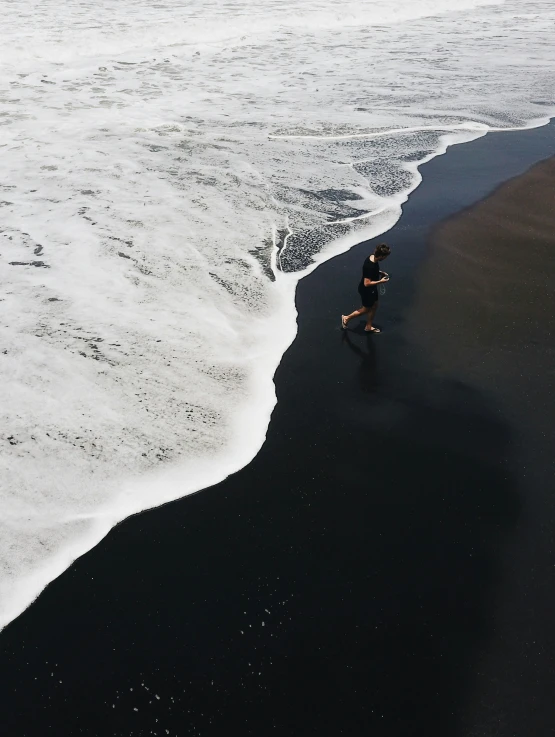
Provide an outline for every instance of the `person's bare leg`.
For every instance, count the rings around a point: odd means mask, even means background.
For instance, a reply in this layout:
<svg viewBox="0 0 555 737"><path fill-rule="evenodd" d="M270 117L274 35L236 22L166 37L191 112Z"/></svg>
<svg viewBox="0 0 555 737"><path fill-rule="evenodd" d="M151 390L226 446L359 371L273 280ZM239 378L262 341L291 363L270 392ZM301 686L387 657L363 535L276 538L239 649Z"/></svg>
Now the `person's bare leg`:
<svg viewBox="0 0 555 737"><path fill-rule="evenodd" d="M368 311L367 319L367 323L365 329L366 332L380 332L379 329L373 327L373 320L375 316L378 306L377 300L372 307Z"/></svg>
<svg viewBox="0 0 555 737"><path fill-rule="evenodd" d="M369 308L363 306L357 310L348 315L341 315L343 328L344 326L345 328L350 320L363 314L367 313Z"/></svg>

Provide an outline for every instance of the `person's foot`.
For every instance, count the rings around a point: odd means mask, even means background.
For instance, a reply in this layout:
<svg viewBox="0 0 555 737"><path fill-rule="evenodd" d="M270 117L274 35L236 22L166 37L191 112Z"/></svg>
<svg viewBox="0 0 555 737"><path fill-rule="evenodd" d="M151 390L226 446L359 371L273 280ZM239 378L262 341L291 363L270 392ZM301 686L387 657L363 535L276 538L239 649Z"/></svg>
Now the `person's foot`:
<svg viewBox="0 0 555 737"><path fill-rule="evenodd" d="M345 315L342 315L341 318L341 323L342 329L346 329L347 327L347 319Z"/></svg>
<svg viewBox="0 0 555 737"><path fill-rule="evenodd" d="M374 333L379 333L381 332L380 329L373 327L365 327L364 330L365 332Z"/></svg>

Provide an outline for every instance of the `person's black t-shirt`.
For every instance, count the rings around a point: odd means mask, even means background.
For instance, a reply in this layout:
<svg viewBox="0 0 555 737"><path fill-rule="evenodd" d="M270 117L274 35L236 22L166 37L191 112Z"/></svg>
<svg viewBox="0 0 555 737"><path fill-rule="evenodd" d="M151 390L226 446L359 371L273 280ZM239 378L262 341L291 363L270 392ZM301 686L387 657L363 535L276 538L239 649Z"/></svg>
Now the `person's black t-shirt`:
<svg viewBox="0 0 555 737"><path fill-rule="evenodd" d="M372 281L379 281L380 275L379 262L371 261L368 257L364 262L362 271L363 277L362 282L364 286L364 278L370 279ZM373 289L377 289L374 285Z"/></svg>
<svg viewBox="0 0 555 737"><path fill-rule="evenodd" d="M366 258L363 264L362 271L362 278L359 284L358 291L362 299L363 306L371 307L378 298L378 294L377 285L374 285L366 287L364 284L364 279L366 278L374 282L380 280L380 274L379 263Z"/></svg>

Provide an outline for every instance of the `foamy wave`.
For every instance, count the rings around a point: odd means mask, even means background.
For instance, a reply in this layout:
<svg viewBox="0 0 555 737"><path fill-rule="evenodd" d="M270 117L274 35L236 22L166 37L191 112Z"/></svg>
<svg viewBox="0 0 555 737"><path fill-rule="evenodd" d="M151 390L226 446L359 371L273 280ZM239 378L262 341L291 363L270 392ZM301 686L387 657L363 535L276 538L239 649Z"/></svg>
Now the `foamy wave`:
<svg viewBox="0 0 555 737"><path fill-rule="evenodd" d="M65 4L65 22L60 23L60 8L53 2L47 2L29 12L28 0L12 0L7 9L3 46L5 55L22 63L28 60L67 63L88 57L95 59L99 56L118 56L138 52L142 54L180 46L179 53L194 53L199 49L218 52L224 47L267 43L278 33L301 34L334 31L341 29L395 24L454 12L450 0L367 0L363 2L344 2L339 6L326 0L309 0L303 3L274 0L259 0L255 3L241 2L223 8L217 0L202 0L189 4L170 2L154 6L133 0L120 4L105 1L91 5L72 0ZM503 0L458 0L456 12L503 4ZM30 29L21 22L31 22Z"/></svg>
<svg viewBox="0 0 555 737"><path fill-rule="evenodd" d="M46 584L126 516L214 484L246 464L260 448L275 399L272 375L295 332L294 290L298 279L326 258L394 225L409 192L420 183L418 165L451 146L490 131L545 122L554 104L551 88L551 32L555 12L543 2L459 2L455 13L447 0L355 3L338 7L330 0L302 3L238 3L230 11L205 0L186 6L173 0L153 7L139 2L65 4L43 3L37 8L21 0L10 3L4 16L1 109L2 150L0 272L3 285L0 366L3 435L0 552L0 625L8 622L26 607Z"/></svg>

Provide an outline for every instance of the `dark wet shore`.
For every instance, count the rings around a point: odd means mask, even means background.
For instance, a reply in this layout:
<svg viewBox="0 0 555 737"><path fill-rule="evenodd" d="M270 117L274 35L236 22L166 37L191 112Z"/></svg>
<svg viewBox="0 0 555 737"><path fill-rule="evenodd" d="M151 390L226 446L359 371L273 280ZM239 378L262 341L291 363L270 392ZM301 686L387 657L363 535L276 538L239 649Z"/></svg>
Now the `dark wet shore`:
<svg viewBox="0 0 555 737"><path fill-rule="evenodd" d="M384 333L366 337L360 324L343 334L338 315L354 307L361 263L374 244L363 244L321 266L298 285L299 333L276 373L278 400L263 449L250 465L218 486L125 521L46 589L36 603L0 634L2 732L13 737L196 735L215 737L338 735L384 737L548 736L555 732L555 626L555 511L552 450L555 305L555 165L550 161L486 197L501 184L555 154L555 127L494 135L455 148L421 168L425 181L410 199L398 224L383 237L395 249L385 268L393 275L376 320Z"/></svg>

